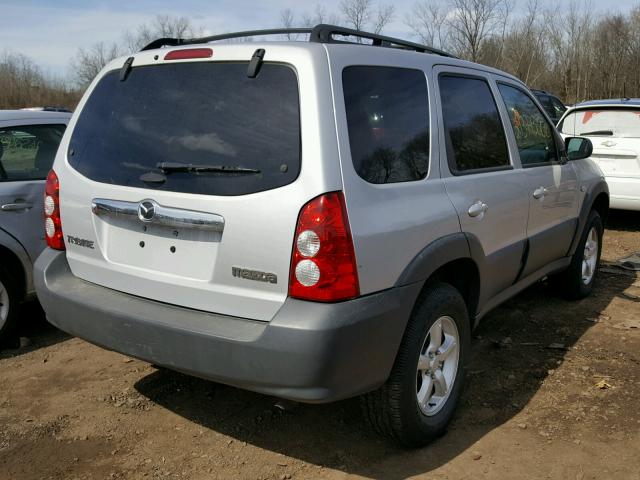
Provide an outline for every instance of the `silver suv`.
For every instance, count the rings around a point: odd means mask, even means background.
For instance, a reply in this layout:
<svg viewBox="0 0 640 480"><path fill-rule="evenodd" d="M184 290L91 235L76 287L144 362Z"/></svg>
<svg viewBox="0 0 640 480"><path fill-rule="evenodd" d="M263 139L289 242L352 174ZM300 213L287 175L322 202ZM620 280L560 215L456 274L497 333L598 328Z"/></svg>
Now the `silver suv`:
<svg viewBox="0 0 640 480"><path fill-rule="evenodd" d="M53 325L98 345L172 369L267 394L305 402L328 402L363 394L365 412L379 431L409 445L421 445L444 432L460 397L469 358L470 332L487 312L536 281L553 274L567 295L578 298L592 291L608 207L608 189L598 168L589 160L590 141L572 137L570 151L524 83L506 73L464 61L422 45L321 24L307 31L310 41L210 44L233 34L192 40L161 39L133 56L110 63L89 88L72 119L47 184L46 227L51 244L35 264L38 295Z"/></svg>
<svg viewBox="0 0 640 480"><path fill-rule="evenodd" d="M6 339L12 332L18 321L18 308L21 301L34 296L35 291L32 279L33 263L45 247L45 236L42 225L44 181L52 165L59 144L71 114L43 109L38 110L0 110L0 342Z"/></svg>

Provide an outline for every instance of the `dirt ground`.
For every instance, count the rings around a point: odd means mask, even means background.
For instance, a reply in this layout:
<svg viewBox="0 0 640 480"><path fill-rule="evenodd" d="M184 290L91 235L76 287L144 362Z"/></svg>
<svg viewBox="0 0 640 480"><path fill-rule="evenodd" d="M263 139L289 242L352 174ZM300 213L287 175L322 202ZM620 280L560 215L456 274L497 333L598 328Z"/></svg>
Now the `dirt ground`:
<svg viewBox="0 0 640 480"><path fill-rule="evenodd" d="M594 296L579 302L565 302L545 284L536 285L490 314L474 334L470 378L461 406L447 434L427 448L406 451L376 436L362 420L357 399L324 406L285 404L283 410L276 406L276 399L164 371L65 335L46 324L37 305L27 305L23 317L23 347L0 352L0 479L101 479L105 478L256 479L360 478L507 479L640 479L640 276L605 264ZM606 232L603 259L608 262L640 250L640 214L614 214Z"/></svg>

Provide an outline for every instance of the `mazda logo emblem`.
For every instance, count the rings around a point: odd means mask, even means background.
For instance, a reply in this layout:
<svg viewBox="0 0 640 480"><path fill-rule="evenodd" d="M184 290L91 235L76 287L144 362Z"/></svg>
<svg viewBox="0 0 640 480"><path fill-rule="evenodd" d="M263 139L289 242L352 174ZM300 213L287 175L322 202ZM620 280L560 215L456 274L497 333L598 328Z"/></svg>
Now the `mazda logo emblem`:
<svg viewBox="0 0 640 480"><path fill-rule="evenodd" d="M146 222L151 222L155 216L155 212L156 206L155 202L149 200L141 201L138 207L138 216L141 221Z"/></svg>

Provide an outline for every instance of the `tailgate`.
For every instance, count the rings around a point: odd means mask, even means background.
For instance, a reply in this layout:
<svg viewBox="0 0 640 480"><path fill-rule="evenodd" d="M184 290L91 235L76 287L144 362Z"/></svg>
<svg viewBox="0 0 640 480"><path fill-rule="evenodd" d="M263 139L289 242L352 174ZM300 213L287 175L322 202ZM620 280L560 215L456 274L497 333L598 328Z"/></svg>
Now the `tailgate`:
<svg viewBox="0 0 640 480"><path fill-rule="evenodd" d="M315 84L317 63L327 61L318 47L301 51L291 48L267 47L267 56L280 50L287 62L265 63L256 79L247 77L247 65L256 46L216 46L214 60L153 63L152 52L140 54L125 81L121 81L118 68L105 73L85 100L63 152L54 167L60 179L62 223L70 268L80 278L120 291L174 305L257 320L270 320L287 297L290 259L296 221L301 206L316 195L341 188L340 176L324 170L322 158L336 154L334 124L318 110L326 108L323 87L302 102L299 93L305 82Z"/></svg>

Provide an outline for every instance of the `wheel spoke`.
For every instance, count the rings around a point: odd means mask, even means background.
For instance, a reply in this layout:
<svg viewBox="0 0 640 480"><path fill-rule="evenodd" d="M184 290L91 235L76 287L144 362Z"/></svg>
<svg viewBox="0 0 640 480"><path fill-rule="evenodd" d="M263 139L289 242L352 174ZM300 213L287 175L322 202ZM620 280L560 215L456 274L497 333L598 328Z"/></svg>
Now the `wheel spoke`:
<svg viewBox="0 0 640 480"><path fill-rule="evenodd" d="M448 387L446 382L446 378L441 370L437 370L434 374L433 380L435 388L434 396L442 397L442 396L446 395Z"/></svg>
<svg viewBox="0 0 640 480"><path fill-rule="evenodd" d="M457 343L455 338L453 336L445 334L445 339L441 346L436 353L436 359L441 362L443 362L454 352L457 347Z"/></svg>
<svg viewBox="0 0 640 480"><path fill-rule="evenodd" d="M418 403L424 407L426 407L432 395L433 387L433 379L429 376L423 376L421 388L417 393L417 397Z"/></svg>
<svg viewBox="0 0 640 480"><path fill-rule="evenodd" d="M429 366L429 358L428 356L423 354L424 355L420 355L418 362L418 371L424 371L428 370Z"/></svg>
<svg viewBox="0 0 640 480"><path fill-rule="evenodd" d="M430 341L428 351L435 352L442 344L442 324L440 320L439 320L434 323L429 332L430 337Z"/></svg>

